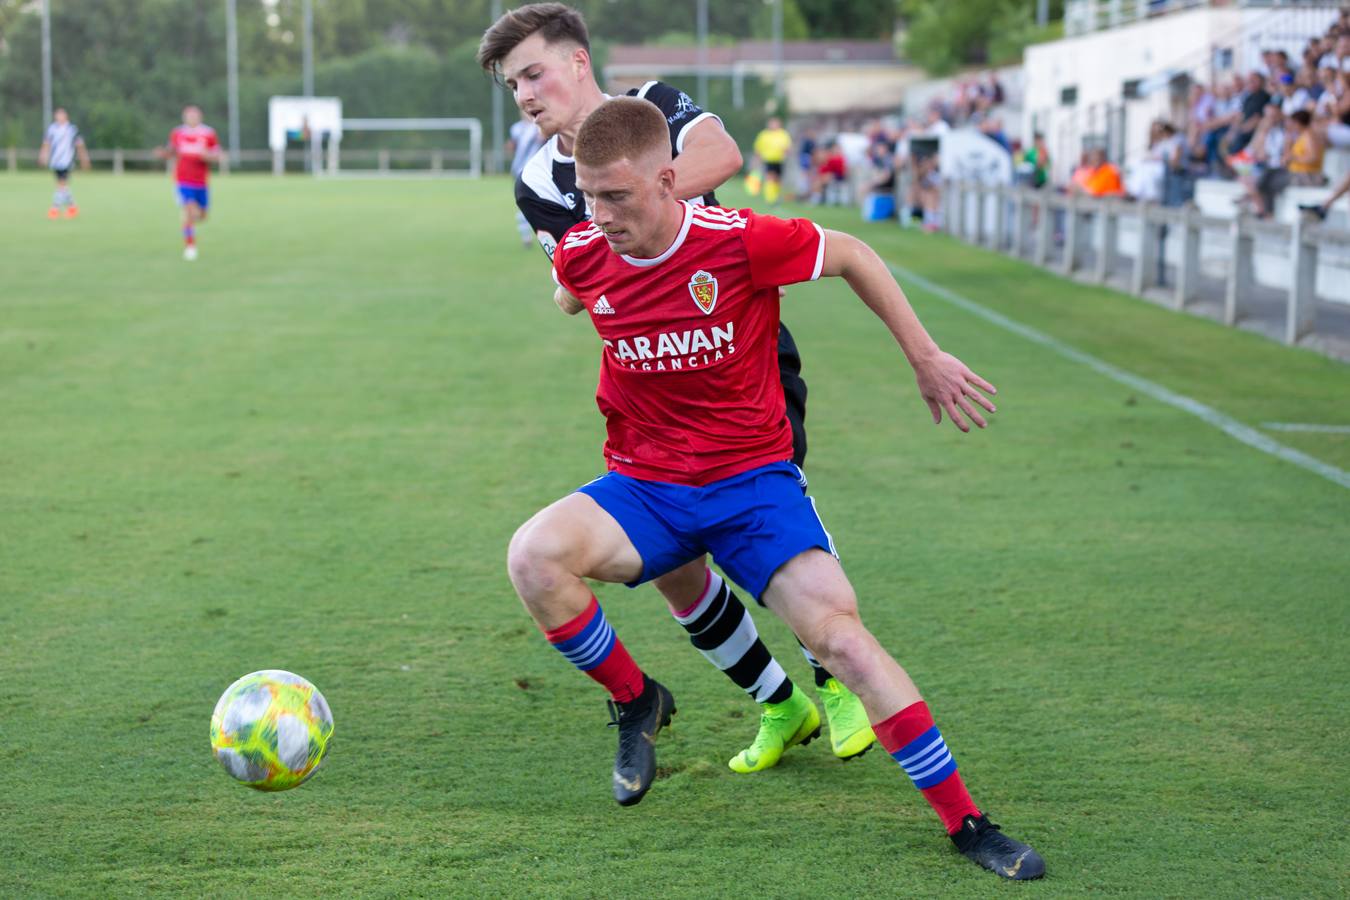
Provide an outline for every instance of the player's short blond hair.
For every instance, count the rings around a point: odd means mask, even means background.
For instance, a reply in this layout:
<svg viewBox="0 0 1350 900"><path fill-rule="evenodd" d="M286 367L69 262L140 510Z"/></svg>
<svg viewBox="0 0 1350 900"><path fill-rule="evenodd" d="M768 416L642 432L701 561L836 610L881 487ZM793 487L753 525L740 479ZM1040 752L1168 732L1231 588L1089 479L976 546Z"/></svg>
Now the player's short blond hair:
<svg viewBox="0 0 1350 900"><path fill-rule="evenodd" d="M666 161L671 158L669 127L665 117L656 105L646 100L633 97L619 97L604 102L586 118L580 129L574 145L574 157L581 164L596 167L605 166L622 159L633 161L664 151Z"/></svg>

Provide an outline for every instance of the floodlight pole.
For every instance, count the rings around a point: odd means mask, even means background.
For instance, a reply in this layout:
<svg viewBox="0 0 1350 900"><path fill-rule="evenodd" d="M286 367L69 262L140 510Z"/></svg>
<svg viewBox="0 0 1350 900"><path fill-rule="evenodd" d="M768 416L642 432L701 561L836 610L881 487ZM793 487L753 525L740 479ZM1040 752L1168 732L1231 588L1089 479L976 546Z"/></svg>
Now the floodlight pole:
<svg viewBox="0 0 1350 900"><path fill-rule="evenodd" d="M313 15L312 0L304 0L303 7L302 77L303 85L303 97L314 97L313 48ZM314 173L319 170L319 145L313 139L312 129L306 128L307 171Z"/></svg>
<svg viewBox="0 0 1350 900"><path fill-rule="evenodd" d="M313 17L312 0L303 0L303 96L310 97L314 96L313 53Z"/></svg>
<svg viewBox="0 0 1350 900"><path fill-rule="evenodd" d="M777 105L781 105L784 92L784 58L783 35L783 0L772 0L773 6L772 33L774 68L774 96ZM781 113L781 108L774 111Z"/></svg>
<svg viewBox="0 0 1350 900"><path fill-rule="evenodd" d="M503 89L493 81L492 90L492 109L493 123L491 152L489 158L489 169L494 173L501 173L504 169L504 110ZM502 14L502 7L501 0L492 0L491 11L492 23L496 22Z"/></svg>
<svg viewBox="0 0 1350 900"><path fill-rule="evenodd" d="M698 35L697 54L697 68L698 102L700 107L706 109L708 105L708 75L707 70L709 62L708 55L708 0L697 0L697 31Z"/></svg>
<svg viewBox="0 0 1350 900"><path fill-rule="evenodd" d="M240 160L238 61L237 7L237 0L226 0L227 11L227 92L229 139L229 159L231 167L238 167Z"/></svg>
<svg viewBox="0 0 1350 900"><path fill-rule="evenodd" d="M1043 29L1048 26L1049 14L1049 0L1038 0L1037 5L1037 23L1038 27Z"/></svg>
<svg viewBox="0 0 1350 900"><path fill-rule="evenodd" d="M53 113L52 86L51 36L50 7L51 0L42 0L41 33L41 46L43 86L43 129L51 122Z"/></svg>

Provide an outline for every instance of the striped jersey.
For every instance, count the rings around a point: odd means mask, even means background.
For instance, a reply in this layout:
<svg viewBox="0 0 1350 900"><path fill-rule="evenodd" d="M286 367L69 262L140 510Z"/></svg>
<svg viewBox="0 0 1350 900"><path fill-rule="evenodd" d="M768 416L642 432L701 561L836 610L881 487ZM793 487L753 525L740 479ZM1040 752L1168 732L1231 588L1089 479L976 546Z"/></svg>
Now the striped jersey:
<svg viewBox="0 0 1350 900"><path fill-rule="evenodd" d="M529 158L516 181L515 193L517 206L536 233L537 238L550 258L564 233L574 225L590 218L582 193L576 188L574 159L560 152L556 134ZM626 94L648 100L658 107L666 117L669 126L672 154L677 157L682 150L687 133L693 126L714 115L703 110L683 91L659 81L652 81ZM708 205L716 205L716 199L710 191L700 201Z"/></svg>
<svg viewBox="0 0 1350 900"><path fill-rule="evenodd" d="M787 416L778 360L779 286L818 279L822 268L825 239L820 227L805 219L785 220L752 212L682 202L682 225L672 245L657 258L636 258L613 252L598 225L582 223L567 231L554 254L554 280L584 303L603 344L597 403L608 424L604 453L610 470L640 479L700 486L793 456L793 435Z"/></svg>
<svg viewBox="0 0 1350 900"><path fill-rule="evenodd" d="M53 122L49 125L44 136L44 141L49 147L49 156L48 165L53 170L62 171L70 169L74 163L77 143L81 140L77 127L68 121L64 123Z"/></svg>

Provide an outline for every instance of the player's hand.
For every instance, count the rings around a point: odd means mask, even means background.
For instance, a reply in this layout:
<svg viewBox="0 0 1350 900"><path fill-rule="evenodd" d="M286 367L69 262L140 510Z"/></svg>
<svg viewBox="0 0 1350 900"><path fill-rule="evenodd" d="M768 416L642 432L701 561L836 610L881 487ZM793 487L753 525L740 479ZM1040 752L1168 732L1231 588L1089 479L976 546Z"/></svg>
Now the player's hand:
<svg viewBox="0 0 1350 900"><path fill-rule="evenodd" d="M560 286L556 288L553 299L556 305L567 315L574 315L584 310L584 304L572 295L564 288Z"/></svg>
<svg viewBox="0 0 1350 900"><path fill-rule="evenodd" d="M995 395L998 389L973 372L959 359L942 351L914 367L920 393L930 409L935 424L940 424L944 409L950 421L964 433L971 429L966 417L979 428L985 428L988 421L976 410L976 405L991 413L996 411L995 405L982 392Z"/></svg>

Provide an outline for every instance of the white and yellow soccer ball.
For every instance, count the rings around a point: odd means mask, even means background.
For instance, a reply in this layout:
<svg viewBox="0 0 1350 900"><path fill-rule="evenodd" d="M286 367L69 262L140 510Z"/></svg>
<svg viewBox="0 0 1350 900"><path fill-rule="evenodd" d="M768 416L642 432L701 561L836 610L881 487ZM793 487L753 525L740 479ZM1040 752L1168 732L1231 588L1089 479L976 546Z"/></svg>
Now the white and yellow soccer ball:
<svg viewBox="0 0 1350 900"><path fill-rule="evenodd" d="M231 776L249 786L262 791L281 791L296 787L312 776L326 754L334 728L332 714L324 697L314 685L303 677L281 670L263 670L243 676L228 687L217 702L211 718L210 735L213 754Z"/></svg>

